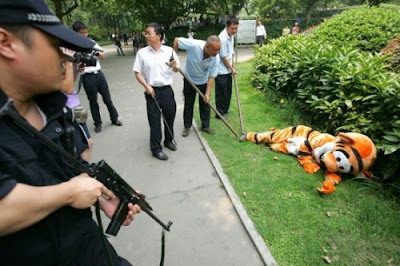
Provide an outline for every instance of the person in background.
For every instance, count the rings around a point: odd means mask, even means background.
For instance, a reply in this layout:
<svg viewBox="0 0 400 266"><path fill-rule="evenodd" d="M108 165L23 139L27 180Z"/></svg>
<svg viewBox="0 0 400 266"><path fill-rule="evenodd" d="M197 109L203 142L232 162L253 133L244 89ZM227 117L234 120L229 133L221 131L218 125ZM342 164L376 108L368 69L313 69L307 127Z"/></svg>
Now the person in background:
<svg viewBox="0 0 400 266"><path fill-rule="evenodd" d="M299 33L300 27L299 29L299 25L296 21L295 24L292 28L292 35L296 35Z"/></svg>
<svg viewBox="0 0 400 266"><path fill-rule="evenodd" d="M285 27L282 31L282 36L285 36L290 35L290 31L291 32L289 28L289 26L285 26Z"/></svg>
<svg viewBox="0 0 400 266"><path fill-rule="evenodd" d="M204 95L204 99L199 99L199 106L200 116L202 123L201 127L202 131L212 135L215 131L210 128L210 108L208 104L209 103L211 91L214 84L215 79L218 74L219 52L221 48L221 43L217 35L212 35L207 38L207 41L184 38L175 38L174 40L173 47L176 52L180 49L187 50L187 59L185 67L185 72L190 81L195 84ZM193 120L193 110L197 92L185 78L184 81L184 129L182 134L183 138L188 136Z"/></svg>
<svg viewBox="0 0 400 266"><path fill-rule="evenodd" d="M86 123L87 115L87 110L82 106L78 95L74 89L74 85L78 72L83 71L85 65L81 64L75 64L70 61L65 61L65 78L63 82L61 91L67 96L66 106L70 108L74 114L74 118L79 124L83 132L89 148L82 152L81 156L85 161L90 162L90 156L92 147L94 142L91 136ZM61 51L66 55L72 58L76 52L64 47L60 47Z"/></svg>
<svg viewBox="0 0 400 266"><path fill-rule="evenodd" d="M65 161L61 154L52 151L35 136L28 133L17 125L7 113L11 113L34 128L61 148L69 152L76 160L80 160L81 153L88 147L78 125L73 119L69 108L65 107L66 97L61 91L66 75L66 56L60 51L60 46L80 52L87 52L93 49L94 43L62 25L60 21L49 9L44 0L1 0L0 5L0 106L3 107L0 122L0 255L2 266L48 265L107 265L107 256L97 224L92 218L91 208L96 201L100 202L100 207L108 217L112 217L120 200L100 182ZM114 266L124 266L132 264L119 256L107 239L104 240ZM141 208L137 205L128 204L129 210L123 225L129 225ZM75 144L71 150L65 134L67 127L75 129Z"/></svg>
<svg viewBox="0 0 400 266"><path fill-rule="evenodd" d="M164 115L164 146L173 151L178 150L173 141L174 137L173 132L173 127L176 114L176 103L173 90L171 86L173 81L172 74L172 70L177 71L176 67L179 67L179 58L173 49L168 46L162 45L162 40L164 36L164 30L158 23L151 23L147 25L145 35L148 46L138 51L134 64L133 70L138 81L145 88L145 94L148 120L150 127L150 148L153 156L160 160L168 160L168 156L163 152L161 144L162 136L162 129L161 125L162 115ZM166 63L169 63L169 67Z"/></svg>
<svg viewBox="0 0 400 266"><path fill-rule="evenodd" d="M267 36L267 34L264 25L263 25L261 20L259 20L257 21L256 34L256 44L260 46L262 46L264 43Z"/></svg>
<svg viewBox="0 0 400 266"><path fill-rule="evenodd" d="M128 45L128 34L127 33L123 33L122 36L124 41L124 45Z"/></svg>
<svg viewBox="0 0 400 266"><path fill-rule="evenodd" d="M140 43L141 42L140 39L140 33L135 33L137 32L133 33L133 40L134 54L138 54L137 53L139 49Z"/></svg>
<svg viewBox="0 0 400 266"><path fill-rule="evenodd" d="M81 77L83 86L87 95L89 101L91 112L94 122L95 128L95 132L98 133L102 131L102 122L100 114L99 106L97 100L98 92L103 96L103 101L107 107L110 117L112 124L118 126L123 126L122 122L119 120L118 113L112 101L107 81L104 74L101 70L101 66L99 60L96 60L96 66L86 66L83 72ZM88 29L86 25L80 21L76 21L72 26L74 31L85 37L89 36L88 35ZM105 52L98 52L98 59L105 59ZM100 46L96 42L95 49L102 50Z"/></svg>
<svg viewBox="0 0 400 266"><path fill-rule="evenodd" d="M117 35L114 39L114 44L118 54L118 56L122 56L120 55L124 56L125 55L122 48L121 41L120 37L118 36Z"/></svg>
<svg viewBox="0 0 400 266"><path fill-rule="evenodd" d="M219 37L221 44L221 48L219 54L220 59L218 67L218 75L215 80L215 97L216 107L220 114L224 116L228 113L229 110L232 92L232 76L236 75L236 71L233 66L234 44L234 37L237 32L239 25L239 21L236 17L232 16L227 19L225 28L221 32L218 37ZM214 116L218 119L220 119L219 115Z"/></svg>
<svg viewBox="0 0 400 266"><path fill-rule="evenodd" d="M190 39L194 39L194 33L191 28L189 28L187 34L187 38Z"/></svg>

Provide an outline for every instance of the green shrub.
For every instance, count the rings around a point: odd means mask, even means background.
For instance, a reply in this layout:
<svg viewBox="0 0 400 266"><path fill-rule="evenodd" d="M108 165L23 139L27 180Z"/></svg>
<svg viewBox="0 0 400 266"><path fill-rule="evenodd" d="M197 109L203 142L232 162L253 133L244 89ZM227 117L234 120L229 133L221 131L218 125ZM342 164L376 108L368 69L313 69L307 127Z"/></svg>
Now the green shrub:
<svg viewBox="0 0 400 266"><path fill-rule="evenodd" d="M313 40L320 40L338 47L345 46L351 46L359 49L363 51L372 51L379 52L383 47L387 45L390 40L400 34L400 15L397 9L382 8L363 6L365 7L351 9L333 17L322 24L310 34Z"/></svg>
<svg viewBox="0 0 400 266"><path fill-rule="evenodd" d="M353 47L328 45L326 42L313 39L306 36L289 36L273 40L267 45L256 49L256 54L253 62L255 69L253 80L256 86L265 90L272 90L285 97L293 98L302 114L309 120L313 127L336 135L339 131L351 131L363 133L371 137L380 151L380 160L374 168L374 173L383 179L394 180L400 168L398 161L400 152L400 77L387 70L386 57L366 52L362 52Z"/></svg>

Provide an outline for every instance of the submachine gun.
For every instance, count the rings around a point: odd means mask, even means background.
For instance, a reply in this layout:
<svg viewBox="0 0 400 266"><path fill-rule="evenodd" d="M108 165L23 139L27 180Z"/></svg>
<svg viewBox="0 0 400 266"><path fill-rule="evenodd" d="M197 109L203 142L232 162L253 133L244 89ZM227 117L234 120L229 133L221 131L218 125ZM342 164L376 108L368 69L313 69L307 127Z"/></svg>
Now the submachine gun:
<svg viewBox="0 0 400 266"><path fill-rule="evenodd" d="M169 231L172 224L170 220L166 226L157 216L152 213L152 209L148 202L145 199L145 195L138 193L126 182L103 160L95 164L86 165L80 161L33 127L17 113L11 108L13 105L13 100L9 99L0 109L0 118L4 116L9 116L15 124L30 134L36 137L49 149L58 154L74 167L96 179L102 183L116 195L120 200L119 204L106 230L106 234L116 236L128 213L128 204L130 203L139 205L142 211L146 212L146 213L166 230Z"/></svg>

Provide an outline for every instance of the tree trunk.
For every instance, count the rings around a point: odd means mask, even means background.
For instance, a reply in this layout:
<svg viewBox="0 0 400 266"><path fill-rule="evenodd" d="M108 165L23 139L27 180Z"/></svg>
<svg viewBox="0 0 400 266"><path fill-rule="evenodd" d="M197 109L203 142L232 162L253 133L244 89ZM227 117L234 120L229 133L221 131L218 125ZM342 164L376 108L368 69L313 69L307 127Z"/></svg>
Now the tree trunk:
<svg viewBox="0 0 400 266"><path fill-rule="evenodd" d="M320 1L318 0L311 0L307 3L306 8L306 12L307 22L309 22L311 18L311 13L316 2Z"/></svg>
<svg viewBox="0 0 400 266"><path fill-rule="evenodd" d="M63 13L61 0L52 0L53 3L55 8L55 12L56 16L60 19L61 23L63 23L63 19L64 13Z"/></svg>

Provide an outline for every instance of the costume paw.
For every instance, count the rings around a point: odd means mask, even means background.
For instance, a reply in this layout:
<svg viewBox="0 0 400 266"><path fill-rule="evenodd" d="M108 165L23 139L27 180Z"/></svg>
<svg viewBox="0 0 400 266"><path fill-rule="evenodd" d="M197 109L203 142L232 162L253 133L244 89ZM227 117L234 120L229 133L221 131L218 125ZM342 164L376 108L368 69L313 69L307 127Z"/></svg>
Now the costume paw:
<svg viewBox="0 0 400 266"><path fill-rule="evenodd" d="M311 174L317 172L320 168L321 167L317 164L310 162L303 164L303 169L304 169L306 173Z"/></svg>
<svg viewBox="0 0 400 266"><path fill-rule="evenodd" d="M335 186L334 182L330 180L327 180L323 182L322 187L317 189L318 192L322 194L332 194L335 190Z"/></svg>

